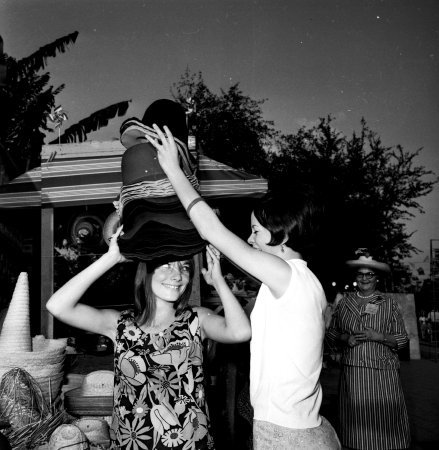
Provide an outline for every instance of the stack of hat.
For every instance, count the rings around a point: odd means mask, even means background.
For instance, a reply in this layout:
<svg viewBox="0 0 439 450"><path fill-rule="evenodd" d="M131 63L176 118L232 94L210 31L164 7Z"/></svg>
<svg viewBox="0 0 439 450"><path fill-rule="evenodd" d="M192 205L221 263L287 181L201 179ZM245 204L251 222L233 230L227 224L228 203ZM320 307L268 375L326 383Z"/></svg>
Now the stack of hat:
<svg viewBox="0 0 439 450"><path fill-rule="evenodd" d="M21 368L30 374L39 384L45 398L49 403L56 399L60 391L64 375L63 365L65 356L66 340L47 339L43 336L35 336L32 340L30 332L29 295L28 277L26 271L19 274L14 291L0 334L0 377L13 368Z"/></svg>
<svg viewBox="0 0 439 450"><path fill-rule="evenodd" d="M115 230L119 222L124 225L124 233L119 239L119 246L123 255L130 259L149 260L157 259L178 260L187 258L203 250L205 244L187 215L172 186L158 162L156 149L150 144L145 135L156 137L156 133L152 126L156 123L161 129L165 125L169 128L175 139L179 153L181 167L195 189L199 187L196 171L196 162L187 147L188 134L186 124L186 116L184 108L174 101L162 99L154 102L148 107L141 121L135 118L128 119L121 126L120 139L126 150L122 157L122 186L118 203L118 215L111 215L104 226L106 241Z"/></svg>

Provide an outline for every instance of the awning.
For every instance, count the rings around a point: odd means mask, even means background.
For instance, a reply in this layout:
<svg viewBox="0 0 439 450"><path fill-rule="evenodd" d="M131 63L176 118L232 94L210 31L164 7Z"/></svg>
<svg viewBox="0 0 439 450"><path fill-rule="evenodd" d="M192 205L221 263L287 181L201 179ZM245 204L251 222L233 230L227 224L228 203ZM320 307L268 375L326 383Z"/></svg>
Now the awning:
<svg viewBox="0 0 439 450"><path fill-rule="evenodd" d="M79 147L77 143L75 149L81 148L82 152L75 151L71 144L64 144L60 146L44 146L43 154L49 155L50 148L52 156L43 161L41 167L33 169L21 175L5 185L0 187L0 208L32 208L44 206L51 206L55 207L109 203L117 199L121 186L121 156L124 149L120 146L114 150L105 152L104 144L104 156L98 156L100 146L94 143L93 148L83 148L86 143ZM263 178L238 170L200 154L199 159L198 177L200 184L200 194L206 198L220 198L259 197L265 194L268 188L267 181ZM53 157L54 151L58 149L59 156Z"/></svg>

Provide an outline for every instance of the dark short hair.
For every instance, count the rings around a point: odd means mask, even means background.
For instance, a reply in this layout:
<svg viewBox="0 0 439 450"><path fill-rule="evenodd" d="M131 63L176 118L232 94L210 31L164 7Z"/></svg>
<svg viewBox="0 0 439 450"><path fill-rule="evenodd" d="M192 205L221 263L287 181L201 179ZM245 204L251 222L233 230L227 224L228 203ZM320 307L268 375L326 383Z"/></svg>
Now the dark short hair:
<svg viewBox="0 0 439 450"><path fill-rule="evenodd" d="M302 254L304 257L308 255L314 244L314 237L319 227L318 220L322 210L321 206L316 204L310 195L298 192L287 196L267 196L254 208L253 213L259 223L271 233L271 239L268 245L273 246L281 244L286 238L285 245Z"/></svg>
<svg viewBox="0 0 439 450"><path fill-rule="evenodd" d="M156 307L155 297L152 291L152 276L157 268L166 263L166 261L161 260L159 261L149 261L147 262L139 261L134 282L134 296L135 316L137 321L141 325L146 323L149 324L155 313ZM176 316L180 315L188 306L191 293L194 273L194 263L193 258L189 258L189 280L188 284L178 300L173 304L176 311Z"/></svg>

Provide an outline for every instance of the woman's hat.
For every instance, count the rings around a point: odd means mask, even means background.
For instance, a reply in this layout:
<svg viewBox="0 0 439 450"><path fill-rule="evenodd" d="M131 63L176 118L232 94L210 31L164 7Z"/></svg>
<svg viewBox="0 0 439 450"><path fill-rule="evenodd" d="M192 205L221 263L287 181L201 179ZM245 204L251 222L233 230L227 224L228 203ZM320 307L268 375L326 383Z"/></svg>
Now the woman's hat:
<svg viewBox="0 0 439 450"><path fill-rule="evenodd" d="M354 254L359 255L358 259L346 261L346 265L351 268L366 268L386 273L390 273L390 268L388 264L374 260L373 258L366 249L360 248Z"/></svg>

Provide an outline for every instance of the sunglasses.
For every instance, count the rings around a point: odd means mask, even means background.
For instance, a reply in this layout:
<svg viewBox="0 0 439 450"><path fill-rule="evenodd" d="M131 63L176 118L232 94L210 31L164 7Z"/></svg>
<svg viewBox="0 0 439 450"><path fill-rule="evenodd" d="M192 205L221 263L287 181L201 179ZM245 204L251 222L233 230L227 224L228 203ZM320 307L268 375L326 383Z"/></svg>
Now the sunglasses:
<svg viewBox="0 0 439 450"><path fill-rule="evenodd" d="M376 277L376 274L373 272L358 272L356 273L356 277L357 279L361 279L361 278L366 280L370 280Z"/></svg>

